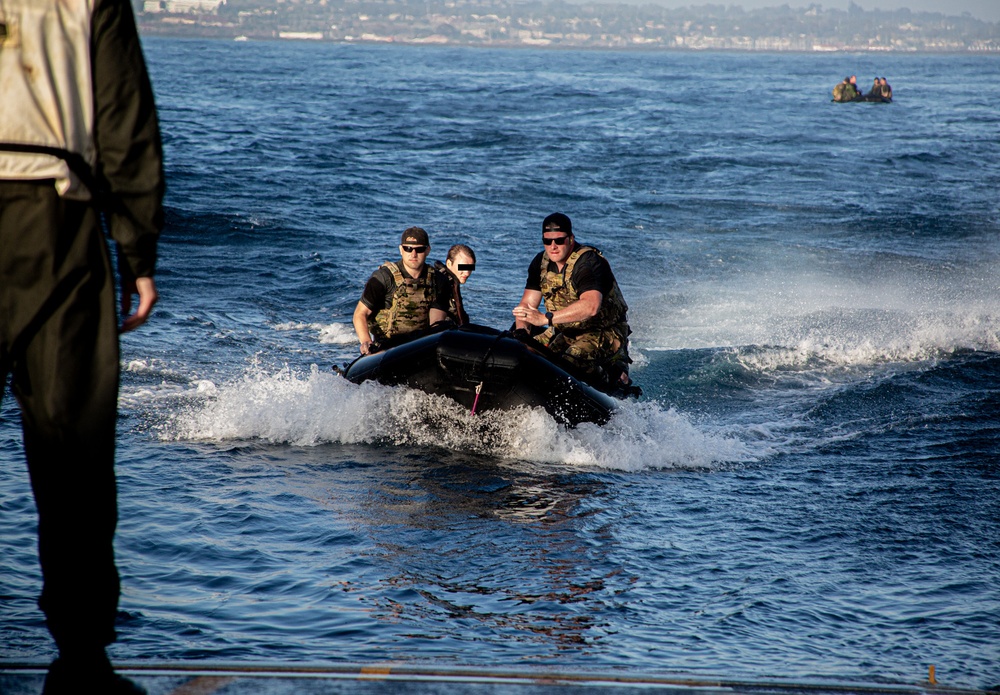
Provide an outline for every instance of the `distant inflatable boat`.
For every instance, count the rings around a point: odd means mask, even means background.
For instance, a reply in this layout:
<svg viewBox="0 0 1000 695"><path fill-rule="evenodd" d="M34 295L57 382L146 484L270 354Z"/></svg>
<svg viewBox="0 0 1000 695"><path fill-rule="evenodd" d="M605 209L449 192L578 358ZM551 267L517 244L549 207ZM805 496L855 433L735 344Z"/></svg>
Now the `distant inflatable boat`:
<svg viewBox="0 0 1000 695"><path fill-rule="evenodd" d="M860 102L883 103L892 103L892 97L884 97L880 95L868 95L859 95L853 99L840 101L832 100L836 103L851 103Z"/></svg>
<svg viewBox="0 0 1000 695"><path fill-rule="evenodd" d="M609 420L619 400L587 383L580 374L571 373L572 368L533 342L523 342L511 333L477 325L466 325L458 328L436 331L371 355L362 356L337 372L356 384L370 379L388 385L402 385L432 394L447 396L469 410L473 414L488 410L504 410L519 406L542 407L558 422L572 426L585 422L604 424Z"/></svg>

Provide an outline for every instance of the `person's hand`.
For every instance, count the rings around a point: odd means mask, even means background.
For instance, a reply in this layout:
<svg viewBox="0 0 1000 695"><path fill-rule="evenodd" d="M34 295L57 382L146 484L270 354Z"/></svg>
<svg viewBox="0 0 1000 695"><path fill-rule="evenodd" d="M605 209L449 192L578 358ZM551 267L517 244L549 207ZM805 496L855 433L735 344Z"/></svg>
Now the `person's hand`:
<svg viewBox="0 0 1000 695"><path fill-rule="evenodd" d="M360 344L360 352L362 355L366 355L370 354L370 351L373 344L372 341L362 341Z"/></svg>
<svg viewBox="0 0 1000 695"><path fill-rule="evenodd" d="M522 305L519 305L512 310L516 322L525 323L535 326L542 326L548 324L548 320L545 315L536 309L532 309Z"/></svg>
<svg viewBox="0 0 1000 695"><path fill-rule="evenodd" d="M120 304L122 315L126 316L119 329L119 333L126 333L144 324L148 319L154 306L158 299L158 294L153 277L141 277L122 281ZM139 296L139 302L135 313L130 314L132 306L132 297L135 293Z"/></svg>

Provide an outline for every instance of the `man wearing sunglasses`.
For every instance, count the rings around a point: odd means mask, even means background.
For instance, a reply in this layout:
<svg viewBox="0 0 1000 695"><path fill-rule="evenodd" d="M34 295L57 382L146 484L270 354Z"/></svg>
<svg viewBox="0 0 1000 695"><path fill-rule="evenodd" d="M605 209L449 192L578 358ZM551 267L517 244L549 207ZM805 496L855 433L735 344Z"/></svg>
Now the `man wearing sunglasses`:
<svg viewBox="0 0 1000 695"><path fill-rule="evenodd" d="M596 381L606 381L607 390L626 389L631 383L628 373L628 340L627 306L608 262L596 248L576 243L570 219L565 214L555 213L545 218L542 227L543 251L537 254L529 266L526 287L520 302L513 310L516 329L523 329L534 334L534 339L585 372ZM544 297L546 312L538 311Z"/></svg>
<svg viewBox="0 0 1000 695"><path fill-rule="evenodd" d="M425 262L431 247L425 229L413 226L403 232L400 244L401 260L395 262L387 261L374 272L366 284L363 294L354 311L353 324L360 343L360 353L365 354L376 352L390 345L405 342L408 335L427 328L434 323L447 319L449 293L440 276Z"/></svg>

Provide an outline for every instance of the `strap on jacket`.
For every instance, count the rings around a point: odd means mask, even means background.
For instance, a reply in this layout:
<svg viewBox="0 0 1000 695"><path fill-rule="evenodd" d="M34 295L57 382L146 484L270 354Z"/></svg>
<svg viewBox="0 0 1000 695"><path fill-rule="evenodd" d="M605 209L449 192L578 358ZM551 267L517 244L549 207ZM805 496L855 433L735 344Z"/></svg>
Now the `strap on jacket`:
<svg viewBox="0 0 1000 695"><path fill-rule="evenodd" d="M51 146L15 143L0 143L0 151L34 154L43 154L52 156L65 161L69 168L90 191L92 196L97 197L98 189L95 174L85 159L81 154Z"/></svg>

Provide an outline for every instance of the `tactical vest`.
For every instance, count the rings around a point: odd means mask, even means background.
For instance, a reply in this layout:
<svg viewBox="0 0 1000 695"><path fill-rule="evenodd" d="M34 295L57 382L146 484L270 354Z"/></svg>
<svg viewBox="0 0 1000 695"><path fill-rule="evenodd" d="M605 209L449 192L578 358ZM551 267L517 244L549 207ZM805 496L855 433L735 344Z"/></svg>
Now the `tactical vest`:
<svg viewBox="0 0 1000 695"><path fill-rule="evenodd" d="M95 0L4 0L0 5L0 75L3 81L3 96L0 100L0 180L53 180L60 195L68 199L85 200L92 198L87 186L96 161L96 148L93 137L94 107L90 54L91 21ZM50 61L45 46L59 46Z"/></svg>
<svg viewBox="0 0 1000 695"><path fill-rule="evenodd" d="M595 252L603 258L603 254L594 247L581 246L570 254L562 272L549 270L547 258L543 256L543 264L540 281L541 291L545 300L545 306L548 311L553 312L563 309L579 299L579 295L572 283L572 274L576 263L584 253ZM623 326L627 337L626 313L628 308L618 285L612 274L612 284L610 292L602 298L601 307L595 316L583 321L567 323L560 323L557 327L559 331L569 334L607 329Z"/></svg>
<svg viewBox="0 0 1000 695"><path fill-rule="evenodd" d="M832 92L834 100L838 102L844 100L844 92L846 87L846 83L841 82L834 87Z"/></svg>
<svg viewBox="0 0 1000 695"><path fill-rule="evenodd" d="M368 326L371 334L377 341L429 327L430 307L435 298L435 276L433 270L425 264L425 271L422 277L414 278L403 274L395 262L386 262L382 266L390 271L396 284L390 307L380 310L374 317L374 321L369 317Z"/></svg>

